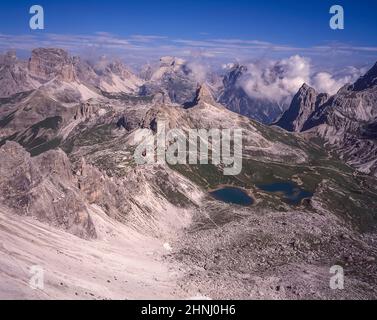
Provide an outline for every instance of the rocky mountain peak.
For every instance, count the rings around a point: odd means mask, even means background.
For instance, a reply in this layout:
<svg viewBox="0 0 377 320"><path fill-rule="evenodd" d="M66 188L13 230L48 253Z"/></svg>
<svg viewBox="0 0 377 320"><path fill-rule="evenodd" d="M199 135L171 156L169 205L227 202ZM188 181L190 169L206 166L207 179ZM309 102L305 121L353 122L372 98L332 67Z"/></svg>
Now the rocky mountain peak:
<svg viewBox="0 0 377 320"><path fill-rule="evenodd" d="M353 92L354 91L362 91L377 85L377 61L374 66L363 76L358 79L351 87Z"/></svg>
<svg viewBox="0 0 377 320"><path fill-rule="evenodd" d="M192 71L187 64L185 60L174 57L161 57L159 67L154 68L147 66L143 71L142 77L148 80L140 87L139 94L143 96L150 95L154 95L159 92L163 91L167 93L172 102L182 105L195 99L197 87L197 81Z"/></svg>
<svg viewBox="0 0 377 320"><path fill-rule="evenodd" d="M29 81L26 65L23 61L19 61L16 55L16 51L7 51L4 55L0 55L0 97L7 97L20 92L28 91L34 88L34 84Z"/></svg>
<svg viewBox="0 0 377 320"><path fill-rule="evenodd" d="M160 58L160 65L161 67L168 66L181 66L185 64L185 60L178 58L169 56L165 56Z"/></svg>
<svg viewBox="0 0 377 320"><path fill-rule="evenodd" d="M171 77L178 77L182 76L184 77L189 76L190 72L190 68L187 66L187 62L183 59L175 57L166 56L160 58L160 63L159 67L155 70L154 71L152 77L153 80L165 79Z"/></svg>
<svg viewBox="0 0 377 320"><path fill-rule="evenodd" d="M193 107L199 104L200 103L207 103L211 105L215 105L217 104L210 89L207 84L203 84L198 86L194 100L190 102L184 104L185 109Z"/></svg>
<svg viewBox="0 0 377 320"><path fill-rule="evenodd" d="M16 52L13 50L8 50L4 55L0 55L0 63L7 65L11 65L17 62L18 59L17 58Z"/></svg>
<svg viewBox="0 0 377 320"><path fill-rule="evenodd" d="M122 79L131 79L131 78L136 80L136 77L128 68L122 61L117 60L113 62L111 62L109 63L106 68L106 72L109 74L113 74L118 76Z"/></svg>
<svg viewBox="0 0 377 320"><path fill-rule="evenodd" d="M37 48L32 50L32 58L37 58L35 57L43 58L43 59L57 62L62 60L65 61L69 60L69 56L68 52L63 49L59 48Z"/></svg>
<svg viewBox="0 0 377 320"><path fill-rule="evenodd" d="M316 90L308 85L309 84L304 83L300 88L298 92L300 93L301 91L302 93L310 90L311 90L315 91Z"/></svg>
<svg viewBox="0 0 377 320"><path fill-rule="evenodd" d="M236 85L237 82L241 76L247 72L247 67L237 63L233 65L225 76L224 75L223 83L225 87L232 86Z"/></svg>
<svg viewBox="0 0 377 320"><path fill-rule="evenodd" d="M207 84L203 84L198 87L198 89L197 96L200 101L208 103L213 105L216 104L215 100L212 93L210 89Z"/></svg>
<svg viewBox="0 0 377 320"><path fill-rule="evenodd" d="M109 63L107 68L113 72L113 73L117 74L121 74L125 71L128 71L126 67L122 62L117 60L118 61L111 62Z"/></svg>
<svg viewBox="0 0 377 320"><path fill-rule="evenodd" d="M309 118L324 102L328 100L329 96L326 94L321 94L317 93L315 89L304 83L297 93L294 97L288 110L284 112L282 116L276 124L281 127L289 131L301 131L305 123Z"/></svg>
<svg viewBox="0 0 377 320"><path fill-rule="evenodd" d="M41 79L50 80L56 77L63 81L72 82L76 80L76 76L74 66L74 61L65 50L61 49L53 48L39 48L33 50L31 57L29 61L28 68L32 75L36 77Z"/></svg>

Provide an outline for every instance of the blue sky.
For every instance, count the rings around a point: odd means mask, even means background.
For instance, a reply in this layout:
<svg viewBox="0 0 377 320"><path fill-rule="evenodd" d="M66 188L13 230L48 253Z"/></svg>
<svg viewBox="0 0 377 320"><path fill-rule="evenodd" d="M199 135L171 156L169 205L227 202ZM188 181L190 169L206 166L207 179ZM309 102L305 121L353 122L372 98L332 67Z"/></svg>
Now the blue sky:
<svg viewBox="0 0 377 320"><path fill-rule="evenodd" d="M39 46L56 46L89 54L103 52L121 56L131 60L145 60L168 54L186 57L200 57L225 61L235 59L239 60L288 57L293 54L300 54L323 63L355 64L370 63L377 60L377 1L355 0L340 1L316 0L309 1L277 0L254 1L250 0L205 0L199 1L175 0L126 0L86 1L82 0L18 1L2 0L0 15L0 51L11 47L23 52ZM45 31L32 31L29 27L29 7L34 4L43 5L45 12ZM335 4L341 4L345 11L345 29L335 31L329 28L329 8Z"/></svg>

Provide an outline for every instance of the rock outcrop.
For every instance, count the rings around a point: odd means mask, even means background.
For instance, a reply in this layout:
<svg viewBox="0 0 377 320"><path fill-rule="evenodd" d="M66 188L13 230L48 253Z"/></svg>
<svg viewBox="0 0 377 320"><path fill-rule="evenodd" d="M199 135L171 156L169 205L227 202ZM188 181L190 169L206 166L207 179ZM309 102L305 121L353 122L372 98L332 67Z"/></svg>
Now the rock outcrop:
<svg viewBox="0 0 377 320"><path fill-rule="evenodd" d="M49 151L37 157L31 158L29 153L18 144L14 142L7 142L0 150L1 159L0 166L0 202L15 212L20 215L32 216L39 220L68 231L82 238L96 238L96 230L85 204L85 200L80 194L77 184L71 170L70 163L65 153L59 150L55 151Z"/></svg>
<svg viewBox="0 0 377 320"><path fill-rule="evenodd" d="M306 122L311 116L320 106L328 100L329 96L324 93L318 93L312 88L305 83L300 89L293 99L289 108L275 124L289 131L297 132L302 130Z"/></svg>
<svg viewBox="0 0 377 320"><path fill-rule="evenodd" d="M57 77L60 80L67 82L74 82L77 78L74 68L73 60L66 51L61 49L51 48L39 48L33 50L31 57L28 64L28 68L30 72L34 77L47 81L51 80Z"/></svg>
<svg viewBox="0 0 377 320"><path fill-rule="evenodd" d="M197 86L198 82L193 72L184 60L172 57L162 57L160 60L160 65L156 68L149 67L143 76L148 77L148 79L145 84L141 86L139 93L144 96L149 95L154 95L158 93L164 93L173 103L182 104L192 101L196 95Z"/></svg>
<svg viewBox="0 0 377 320"><path fill-rule="evenodd" d="M193 100L184 104L183 106L187 109L198 105L201 103L207 103L214 106L217 105L217 104L212 93L210 89L206 84L199 85L196 94Z"/></svg>
<svg viewBox="0 0 377 320"><path fill-rule="evenodd" d="M0 55L0 97L8 97L20 92L23 92L35 89L36 85L32 79L30 79L26 63L19 61L13 51L9 51L3 56Z"/></svg>

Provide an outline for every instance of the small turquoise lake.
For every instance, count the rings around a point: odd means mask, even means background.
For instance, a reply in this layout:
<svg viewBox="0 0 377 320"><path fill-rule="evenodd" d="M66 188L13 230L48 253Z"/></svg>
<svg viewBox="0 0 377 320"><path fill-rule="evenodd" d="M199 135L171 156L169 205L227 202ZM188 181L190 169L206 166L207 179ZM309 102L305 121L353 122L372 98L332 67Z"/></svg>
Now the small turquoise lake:
<svg viewBox="0 0 377 320"><path fill-rule="evenodd" d="M219 189L209 193L216 199L223 202L235 204L243 206L248 206L254 203L253 199L244 191L241 189L233 187L226 187Z"/></svg>

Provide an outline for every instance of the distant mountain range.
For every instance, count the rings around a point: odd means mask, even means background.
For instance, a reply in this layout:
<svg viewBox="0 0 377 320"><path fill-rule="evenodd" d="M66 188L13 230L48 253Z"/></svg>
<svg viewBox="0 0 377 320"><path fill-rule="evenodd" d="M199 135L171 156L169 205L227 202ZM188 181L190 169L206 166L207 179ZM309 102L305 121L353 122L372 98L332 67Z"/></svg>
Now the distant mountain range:
<svg viewBox="0 0 377 320"><path fill-rule="evenodd" d="M9 52L0 58L1 67L0 72L0 97L7 97L17 93L23 92L39 88L46 90L52 89L56 94L58 99L62 99L75 101L84 100L98 96L101 90L112 93L116 92L131 93L137 90L142 83L140 79L128 70L124 64L118 61L108 61L104 58L94 63L83 60L78 57L72 57L65 51L61 49L47 48L40 48L32 51L31 58L27 61L19 61L14 52Z"/></svg>
<svg viewBox="0 0 377 320"><path fill-rule="evenodd" d="M143 96L149 96L159 93L172 102L181 105L193 100L199 86L206 81L217 101L233 111L266 124L270 124L277 119L288 106L285 102L278 102L265 97L250 96L242 85L249 75L248 67L243 65L235 64L224 73L208 73L206 77L198 74L193 65L182 59L171 57L162 57L157 65L145 65L138 76L132 72L120 61L112 61L103 56L97 61L88 61L79 57L72 57L62 49L46 48L40 48L32 51L29 61L18 60L14 52L10 52L0 57L0 97L7 97L14 94L38 88L42 90L52 90L57 101L70 102L85 101L102 95L102 92L114 94L114 93L131 94ZM266 85L284 76L280 67L276 67L271 71L261 75Z"/></svg>
<svg viewBox="0 0 377 320"><path fill-rule="evenodd" d="M226 70L225 74L212 74L212 78L207 81L217 101L228 108L230 110L266 124L270 123L277 119L288 106L284 104L280 104L274 101L264 98L251 97L245 90L242 85L242 81L247 77L247 67L239 64L234 64L232 68ZM143 77L146 81L139 92L142 96L164 91L173 103L184 104L194 99L196 90L200 84L195 72L187 62L181 59L170 57L163 57L160 61L160 65L155 67L147 66L142 72Z"/></svg>
<svg viewBox="0 0 377 320"><path fill-rule="evenodd" d="M31 58L27 61L18 60L14 52L10 52L0 57L0 95L4 102L9 101L0 111L1 123L7 124L0 137L7 138L16 134L12 124L17 123L16 119L20 119L16 129L26 128L37 119L43 120L42 114L51 114L51 104L69 113L73 110L66 105L75 104L93 99L100 99L118 96L148 98L160 95L165 102L187 107L194 101L200 84L194 71L186 61L172 57L162 57L158 65L146 65L138 77L119 61L111 61L104 57L95 62L86 61L78 57L72 57L62 49L40 48L32 51ZM263 98L250 97L241 84L248 72L247 66L235 64L222 76L216 74L215 84L208 87L216 100L230 110L258 121L267 124L280 117L275 124L289 131L306 132L320 136L350 164L362 172L375 174L377 169L376 150L376 77L377 69L376 65L352 85L345 85L334 97L324 93L317 93L315 89L304 84L293 98L289 107ZM36 107L36 113L15 110L12 114L13 106L18 103ZM275 77L280 77L279 68L275 68L276 74L267 73L265 81L274 81ZM17 132L17 139L24 141L29 134ZM23 95L38 90L25 100ZM61 117L63 122L66 117L62 111Z"/></svg>

